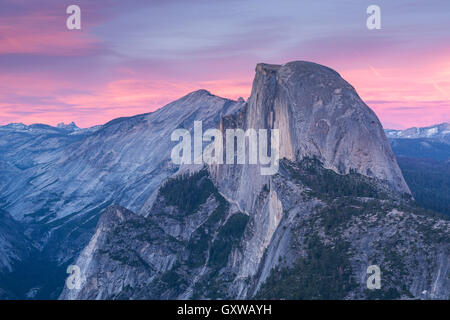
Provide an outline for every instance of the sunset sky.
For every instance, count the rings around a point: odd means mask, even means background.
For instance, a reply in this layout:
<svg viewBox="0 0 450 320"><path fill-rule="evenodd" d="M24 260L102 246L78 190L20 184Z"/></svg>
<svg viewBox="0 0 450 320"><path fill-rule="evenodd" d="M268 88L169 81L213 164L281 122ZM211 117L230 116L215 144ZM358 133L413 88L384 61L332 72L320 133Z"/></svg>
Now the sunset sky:
<svg viewBox="0 0 450 320"><path fill-rule="evenodd" d="M143 1L93 0L0 0L0 126L11 122L56 124L75 121L81 128L104 123L114 118L149 112L192 91L202 88L220 96L234 99L249 96L256 63L262 62L282 64L294 60L307 60L326 65L336 70L353 85L366 103L377 113L385 128L404 128L450 121L450 1L378 0L265 1L257 0L174 0ZM382 30L368 30L366 26L366 7L374 3L381 7ZM82 30L66 29L66 8L74 3L81 7Z"/></svg>

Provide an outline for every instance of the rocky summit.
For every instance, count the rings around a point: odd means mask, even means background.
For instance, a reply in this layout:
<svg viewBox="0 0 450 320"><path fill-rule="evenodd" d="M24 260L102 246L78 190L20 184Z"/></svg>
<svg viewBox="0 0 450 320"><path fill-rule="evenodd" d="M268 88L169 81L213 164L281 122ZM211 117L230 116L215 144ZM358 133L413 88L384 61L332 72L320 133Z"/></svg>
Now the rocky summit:
<svg viewBox="0 0 450 320"><path fill-rule="evenodd" d="M14 279L38 256L48 268L39 273L55 275L50 279L44 277L22 282L20 289L13 288L11 282L0 283L0 295L35 298L86 299L440 299L450 299L449 261L450 223L447 218L422 208L413 199L377 116L360 98L353 87L332 69L310 62L296 61L281 65L258 64L250 98L234 101L217 97L204 90L194 92L152 113L114 120L102 126L74 131L41 125L30 126L14 125L0 127L0 206L16 220L23 233L9 233L0 244L0 249L8 253L0 279ZM202 121L203 129L256 129L278 130L280 135L280 159L277 174L261 175L261 164L217 164L175 165L171 160L171 151L177 142L171 141L171 133L178 128L193 132L194 121ZM368 268L375 265L380 269L381 286L376 290L367 286ZM67 265L78 267L79 286L66 286ZM11 250L10 239L23 237L23 251Z"/></svg>

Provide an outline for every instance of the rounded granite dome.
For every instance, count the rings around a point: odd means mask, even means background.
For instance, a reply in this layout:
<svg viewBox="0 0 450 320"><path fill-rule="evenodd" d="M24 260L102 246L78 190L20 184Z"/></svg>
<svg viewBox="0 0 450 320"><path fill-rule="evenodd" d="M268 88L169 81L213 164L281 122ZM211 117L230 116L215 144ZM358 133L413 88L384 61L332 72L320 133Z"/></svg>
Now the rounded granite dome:
<svg viewBox="0 0 450 320"><path fill-rule="evenodd" d="M305 157L315 157L321 160L326 167L342 174L355 172L385 181L390 188L401 193L411 193L404 180L379 120L376 115L360 98L353 87L335 71L329 68L315 63L303 61L294 61L282 65L258 64L252 90L252 95L249 101L248 126L278 128L280 132L280 156L292 160L299 160Z"/></svg>

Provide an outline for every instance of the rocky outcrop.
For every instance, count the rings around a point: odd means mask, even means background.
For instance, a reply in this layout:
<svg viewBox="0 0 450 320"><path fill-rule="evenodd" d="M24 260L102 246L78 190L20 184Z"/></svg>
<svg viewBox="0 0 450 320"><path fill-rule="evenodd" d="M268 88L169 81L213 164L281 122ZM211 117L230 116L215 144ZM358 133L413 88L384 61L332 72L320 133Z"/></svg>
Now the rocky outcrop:
<svg viewBox="0 0 450 320"><path fill-rule="evenodd" d="M134 214L126 209L118 206L112 206L105 210L100 219L95 233L74 264L80 268L82 279L80 289L65 287L60 299L154 299L187 298L207 292L209 288L199 288L200 283L206 282L225 266L233 245L224 240L238 241L245 227L246 216L234 211L227 202L217 191L208 177L206 169L192 175L179 177L169 181L169 185L161 188L151 214L146 217ZM191 192L189 198L179 193L180 189L187 193Z"/></svg>
<svg viewBox="0 0 450 320"><path fill-rule="evenodd" d="M280 157L293 161L300 161L304 158L313 157L321 161L322 165L340 174L358 173L373 178L397 194L411 194L406 184L378 119L359 97L353 87L340 77L338 73L326 67L310 62L298 61L280 65L257 64L251 95L245 106L239 110L225 116L220 123L223 131L229 128L254 129L278 129L280 133ZM281 196L272 186L273 178L261 175L259 166L252 165L234 166L220 165L211 167L215 181L223 194L237 202L243 209L257 216L253 225L252 239L244 244L246 258L239 263L239 278L244 279L253 276L272 237L287 209L279 200ZM270 196L262 201L260 195L264 188L268 188ZM241 295L246 295L240 283L235 290Z"/></svg>

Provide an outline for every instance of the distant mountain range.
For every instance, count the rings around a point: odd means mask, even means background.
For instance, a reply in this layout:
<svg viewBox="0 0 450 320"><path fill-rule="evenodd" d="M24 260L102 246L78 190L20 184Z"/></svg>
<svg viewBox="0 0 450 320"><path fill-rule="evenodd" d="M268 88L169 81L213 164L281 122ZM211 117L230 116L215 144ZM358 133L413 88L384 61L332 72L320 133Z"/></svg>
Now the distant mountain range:
<svg viewBox="0 0 450 320"><path fill-rule="evenodd" d="M85 134L92 133L102 128L102 125L99 125L87 128L79 128L73 121L69 124L59 123L56 127L44 124L38 124L26 125L22 123L13 123L2 126L0 126L0 131L6 132L25 133L32 135L50 134L75 135L81 135Z"/></svg>
<svg viewBox="0 0 450 320"><path fill-rule="evenodd" d="M450 123L442 123L433 126L418 128L415 127L404 130L394 130L386 129L385 131L388 138L390 139L391 145L397 157L408 157L430 159L448 161L450 158Z"/></svg>
<svg viewBox="0 0 450 320"><path fill-rule="evenodd" d="M388 138L397 139L401 138L406 139L411 139L426 138L439 140L450 144L450 123L443 123L435 125L426 127L414 127L403 130L399 130L387 129L385 131Z"/></svg>
<svg viewBox="0 0 450 320"><path fill-rule="evenodd" d="M408 187L389 142L396 148L394 142L413 139L388 139L376 115L359 97L354 88L332 69L310 62L296 61L281 65L258 64L250 99L234 101L215 96L205 90L196 91L151 113L116 119L96 128L80 129L74 124L55 126L17 124L0 127L0 219L11 227L0 228L0 251L5 258L0 262L0 296L5 298L116 299L406 299L450 299L449 259L450 253L450 221L444 216L431 211L412 199L416 189ZM203 121L204 128L235 129L263 129L280 131L280 164L278 174L262 177L259 164L176 166L171 160L171 133L179 127L192 132L196 120ZM366 282L369 265L379 265L382 271L382 289L369 291ZM81 288L76 289L65 287L67 265L79 266L82 276Z"/></svg>
<svg viewBox="0 0 450 320"><path fill-rule="evenodd" d="M417 202L426 208L450 215L450 123L442 123L437 125L421 128L411 128L404 130L385 130L402 172Z"/></svg>
<svg viewBox="0 0 450 320"><path fill-rule="evenodd" d="M450 143L450 123L442 123L426 127L412 127L404 130L390 129L384 129L387 137L391 139L417 139L421 138L434 139L449 143ZM34 133L38 134L47 133L80 133L92 133L102 128L104 125L98 125L87 128L80 128L73 122L68 124L60 123L55 127L43 124L38 124L26 125L22 123L11 123L0 127L0 130L6 131Z"/></svg>

